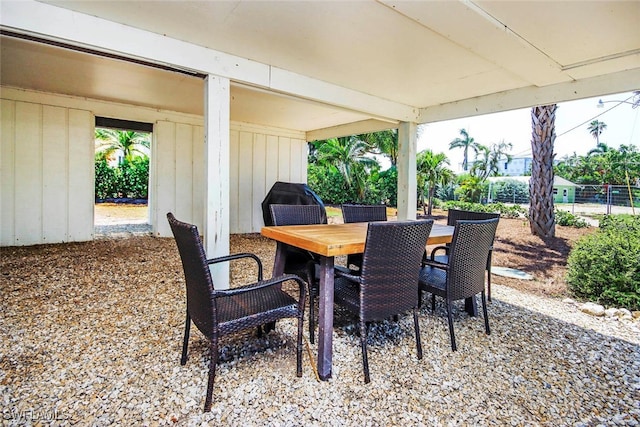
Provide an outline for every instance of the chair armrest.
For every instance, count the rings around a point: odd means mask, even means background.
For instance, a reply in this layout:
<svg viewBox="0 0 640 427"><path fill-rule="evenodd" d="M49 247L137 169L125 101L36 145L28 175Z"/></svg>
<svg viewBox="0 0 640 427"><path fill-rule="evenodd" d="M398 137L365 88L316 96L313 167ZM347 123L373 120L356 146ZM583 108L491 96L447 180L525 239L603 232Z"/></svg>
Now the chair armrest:
<svg viewBox="0 0 640 427"><path fill-rule="evenodd" d="M449 253L450 247L448 246L436 246L431 252L430 257L432 262L434 260L436 252L440 250L444 251L447 256Z"/></svg>
<svg viewBox="0 0 640 427"><path fill-rule="evenodd" d="M277 276L277 277L230 289L218 290L214 290L214 297L231 296L249 292L269 287L278 286L287 281L292 280L298 283L299 289L299 294L298 303L299 309L303 310L306 299L307 290L306 287L306 282L296 275L292 274Z"/></svg>
<svg viewBox="0 0 640 427"><path fill-rule="evenodd" d="M225 256L218 257L206 260L207 264L214 264L222 262L226 262L238 259L247 258L251 258L255 260L258 266L258 281L263 281L263 268L262 263L258 256L254 254L250 253L236 253L238 254L233 254Z"/></svg>
<svg viewBox="0 0 640 427"><path fill-rule="evenodd" d="M342 277L354 282L359 283L360 281L360 276L358 275L352 274L351 271L346 271L341 269L337 269L333 271L336 277Z"/></svg>
<svg viewBox="0 0 640 427"><path fill-rule="evenodd" d="M425 266L429 266L435 268L442 269L448 271L449 269L449 265L444 263L439 262L434 260L425 260L423 263L423 267Z"/></svg>

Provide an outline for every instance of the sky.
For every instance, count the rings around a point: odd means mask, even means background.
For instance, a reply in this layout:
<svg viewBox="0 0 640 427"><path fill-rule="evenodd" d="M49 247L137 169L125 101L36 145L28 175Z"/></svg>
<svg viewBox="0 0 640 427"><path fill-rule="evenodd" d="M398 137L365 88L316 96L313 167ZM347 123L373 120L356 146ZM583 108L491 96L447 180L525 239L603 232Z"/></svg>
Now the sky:
<svg viewBox="0 0 640 427"><path fill-rule="evenodd" d="M615 149L622 144L640 146L640 108L632 108L631 104L613 101L632 100L633 92L617 94L559 103L556 113L556 136L554 147L557 159L573 154L584 155L596 146L596 141L588 131L589 123L594 120L604 122L607 126L600 136L600 141ZM459 130L465 128L470 136L477 142L487 146L503 141L513 143L512 157L531 157L531 108L523 109L421 125L421 133L418 140L417 150L430 149L436 153L444 152L450 160L450 167L455 171L460 171L464 151L460 148L449 150L449 143L460 136ZM600 98L604 103L604 108L597 107Z"/></svg>

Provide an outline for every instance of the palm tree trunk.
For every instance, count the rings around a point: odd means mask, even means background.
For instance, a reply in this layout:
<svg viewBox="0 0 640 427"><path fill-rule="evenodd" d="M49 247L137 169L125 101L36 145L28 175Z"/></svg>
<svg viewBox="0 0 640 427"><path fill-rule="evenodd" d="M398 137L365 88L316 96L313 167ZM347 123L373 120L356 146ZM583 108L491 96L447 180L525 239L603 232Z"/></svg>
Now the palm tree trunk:
<svg viewBox="0 0 640 427"><path fill-rule="evenodd" d="M553 182L554 176L553 167L555 132L555 120L556 104L534 107L531 112L532 122L532 173L530 181L530 207L529 212L531 233L546 238L555 236L555 222L553 192Z"/></svg>

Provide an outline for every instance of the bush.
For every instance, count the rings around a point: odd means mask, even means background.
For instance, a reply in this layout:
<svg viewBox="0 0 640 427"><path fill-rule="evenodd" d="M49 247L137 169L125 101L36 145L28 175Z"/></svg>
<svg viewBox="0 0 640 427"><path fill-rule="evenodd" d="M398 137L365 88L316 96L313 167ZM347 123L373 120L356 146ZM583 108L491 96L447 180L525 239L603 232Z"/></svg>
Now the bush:
<svg viewBox="0 0 640 427"><path fill-rule="evenodd" d="M136 157L130 162L125 162L116 167L110 167L104 159L95 160L95 199L120 198L125 198L144 199L148 198L149 157Z"/></svg>
<svg viewBox="0 0 640 427"><path fill-rule="evenodd" d="M584 219L571 213L567 211L555 209L554 213L555 217L556 224L563 226L568 226L578 228L582 228L590 226Z"/></svg>
<svg viewBox="0 0 640 427"><path fill-rule="evenodd" d="M97 160L95 163L95 199L104 199L118 196L118 169L109 167L106 160Z"/></svg>
<svg viewBox="0 0 640 427"><path fill-rule="evenodd" d="M570 289L576 296L607 305L626 308L630 310L640 310L640 217L635 217L619 215L613 216L609 215L604 217L598 232L585 236L577 241L568 258L567 283Z"/></svg>
<svg viewBox="0 0 640 427"><path fill-rule="evenodd" d="M529 185L525 183L511 179L509 180L495 182L493 185L495 193L495 200L499 202L528 204L530 200L529 195Z"/></svg>
<svg viewBox="0 0 640 427"><path fill-rule="evenodd" d="M507 205L503 203L496 203L486 204L474 203L459 201L448 201L444 203L444 207L446 210L451 209L458 209L479 212L497 212L501 214L501 217L510 218L518 218L526 215L526 210L518 205Z"/></svg>

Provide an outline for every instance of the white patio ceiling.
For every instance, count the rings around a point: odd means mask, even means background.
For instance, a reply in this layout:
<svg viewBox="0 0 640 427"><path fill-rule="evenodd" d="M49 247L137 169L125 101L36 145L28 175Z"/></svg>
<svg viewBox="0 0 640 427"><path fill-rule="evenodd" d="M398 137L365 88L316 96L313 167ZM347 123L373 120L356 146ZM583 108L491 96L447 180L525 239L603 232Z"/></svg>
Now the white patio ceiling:
<svg viewBox="0 0 640 427"><path fill-rule="evenodd" d="M228 71L232 82L232 119L308 132L311 137L341 133L333 127L360 121L371 129L400 121L426 122L640 89L640 1L543 2L533 1L414 1L130 1L51 1L42 2L141 30L220 53L224 62L237 57L240 71ZM2 40L1 84L199 114L203 111L203 83L200 78L4 36ZM77 45L78 40L66 40L64 35L39 33L13 16L23 2L2 1L2 30ZM268 78L248 78L242 71L255 65L268 65ZM125 52L124 56L167 65L150 54ZM106 47L84 44L85 48L116 53ZM118 32L105 36L119 38Z"/></svg>

